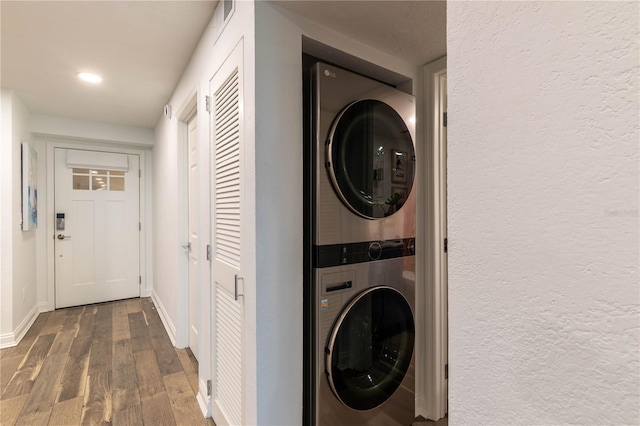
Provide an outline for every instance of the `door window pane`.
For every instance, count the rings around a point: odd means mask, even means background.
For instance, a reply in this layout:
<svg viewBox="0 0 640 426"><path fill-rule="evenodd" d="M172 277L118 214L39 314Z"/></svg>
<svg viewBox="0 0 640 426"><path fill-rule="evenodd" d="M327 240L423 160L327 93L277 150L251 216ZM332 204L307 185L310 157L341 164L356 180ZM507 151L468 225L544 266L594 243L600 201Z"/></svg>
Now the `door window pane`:
<svg viewBox="0 0 640 426"><path fill-rule="evenodd" d="M73 189L80 190L92 190L115 191L125 191L125 171L116 171L97 169L91 169L73 168Z"/></svg>
<svg viewBox="0 0 640 426"><path fill-rule="evenodd" d="M73 177L73 189L76 190L89 190L89 176L75 175Z"/></svg>
<svg viewBox="0 0 640 426"><path fill-rule="evenodd" d="M112 191L124 191L124 186L125 184L124 177L110 177L109 180L109 190Z"/></svg>
<svg viewBox="0 0 640 426"><path fill-rule="evenodd" d="M107 190L107 177L100 177L92 176L92 190Z"/></svg>

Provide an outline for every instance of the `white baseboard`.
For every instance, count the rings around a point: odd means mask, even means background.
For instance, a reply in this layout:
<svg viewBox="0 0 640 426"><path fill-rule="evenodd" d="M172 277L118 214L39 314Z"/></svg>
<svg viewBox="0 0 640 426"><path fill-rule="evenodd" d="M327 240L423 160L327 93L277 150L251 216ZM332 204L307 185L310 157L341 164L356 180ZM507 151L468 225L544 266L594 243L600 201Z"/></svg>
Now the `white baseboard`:
<svg viewBox="0 0 640 426"><path fill-rule="evenodd" d="M176 330L175 326L170 319L165 308L155 290L151 294L152 301L153 301L157 309L160 318L174 347L176 346Z"/></svg>
<svg viewBox="0 0 640 426"><path fill-rule="evenodd" d="M15 337L13 332L9 332L11 333L5 333L0 335L0 349L8 348L11 347L16 346L18 342L15 341Z"/></svg>
<svg viewBox="0 0 640 426"><path fill-rule="evenodd" d="M208 418L212 416L212 414L209 409L210 405L210 397L206 396L202 393L202 381L200 381L200 390L197 395L196 397L200 408L202 413L205 418ZM204 387L206 388L206 384Z"/></svg>
<svg viewBox="0 0 640 426"><path fill-rule="evenodd" d="M52 311L54 310L53 306L51 306L50 307L49 302L39 302L38 305L38 310L40 313Z"/></svg>
<svg viewBox="0 0 640 426"><path fill-rule="evenodd" d="M36 304L26 316L20 324L15 328L13 332L7 333L0 335L0 349L16 346L22 339L29 329L33 324L40 313L38 304Z"/></svg>

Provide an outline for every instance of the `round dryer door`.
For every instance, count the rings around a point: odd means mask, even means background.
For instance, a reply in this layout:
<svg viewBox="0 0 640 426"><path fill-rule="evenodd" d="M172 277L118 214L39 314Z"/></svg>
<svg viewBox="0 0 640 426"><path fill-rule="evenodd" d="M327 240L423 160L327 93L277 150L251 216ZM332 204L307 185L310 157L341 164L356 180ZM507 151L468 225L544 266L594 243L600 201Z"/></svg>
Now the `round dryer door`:
<svg viewBox="0 0 640 426"><path fill-rule="evenodd" d="M347 406L356 410L368 410L378 407L393 395L400 385L410 365L414 346L414 322L411 308L402 294L391 287L377 286L362 292L351 301L339 317L330 336L326 352L325 365L330 387L339 400Z"/></svg>
<svg viewBox="0 0 640 426"><path fill-rule="evenodd" d="M413 184L415 169L415 157L413 144L410 133L403 119L394 109L384 102L369 99L353 102L343 109L333 122L330 132L326 152L329 174L335 190L346 206L358 215L371 219L383 218L397 212L403 205L410 193Z"/></svg>

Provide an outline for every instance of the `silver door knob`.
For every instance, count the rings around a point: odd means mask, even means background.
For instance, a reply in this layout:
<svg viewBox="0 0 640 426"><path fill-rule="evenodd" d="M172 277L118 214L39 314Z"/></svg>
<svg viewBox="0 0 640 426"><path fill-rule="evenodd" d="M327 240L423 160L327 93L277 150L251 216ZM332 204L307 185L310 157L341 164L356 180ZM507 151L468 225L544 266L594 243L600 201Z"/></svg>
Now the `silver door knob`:
<svg viewBox="0 0 640 426"><path fill-rule="evenodd" d="M72 237L70 236L66 236L63 234L58 234L57 237L58 240L62 240L69 239Z"/></svg>

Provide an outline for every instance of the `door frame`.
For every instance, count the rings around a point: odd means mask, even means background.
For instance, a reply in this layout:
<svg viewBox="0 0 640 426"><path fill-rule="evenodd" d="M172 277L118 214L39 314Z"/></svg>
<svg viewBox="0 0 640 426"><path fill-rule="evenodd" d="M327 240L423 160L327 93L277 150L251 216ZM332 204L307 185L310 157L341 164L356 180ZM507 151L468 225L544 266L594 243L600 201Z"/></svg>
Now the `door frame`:
<svg viewBox="0 0 640 426"><path fill-rule="evenodd" d="M210 201L209 140L208 142L209 114L206 110L205 97L208 92L208 82L193 87L176 110L177 153L178 187L183 189L180 201L183 207L178 211L179 235L180 241L188 242L188 149L187 145L188 121L192 112L196 108L198 129L199 173L200 177L199 186L200 199L199 212L200 252L199 285L200 291L199 334L200 338L198 367L198 390L196 398L204 416L211 416L210 398L207 394L207 382L211 376L211 345L210 341L211 305L210 261L206 260L206 249L210 241ZM179 291L184 287L178 284L177 314L176 347L187 347L189 339L189 301L188 292ZM188 285L188 256L181 256L179 263L179 274L184 286Z"/></svg>
<svg viewBox="0 0 640 426"><path fill-rule="evenodd" d="M192 183L190 170L191 156L189 149L190 142L198 146L198 157L200 157L198 137L200 129L197 126L197 116L198 112L196 98L192 99L193 107L186 115L183 122L186 127L186 139L185 143L187 150L185 159L185 163L187 175L186 185L187 235L186 243L189 244L191 239L191 198L193 195L196 199L200 199L199 193L192 194L191 187ZM197 309L198 316L195 320L198 332L197 342L198 350L197 359L200 359L199 348L201 339L200 328L202 321L199 315L200 310L199 306L195 309L192 292L191 260L192 248L186 251L187 255L187 269L186 273L187 283L187 327L186 345L193 351L191 339L192 317L192 311ZM200 218L200 204L199 202L195 218L198 228L198 240L199 246L202 237L199 230ZM200 301L202 291L200 278L198 270L196 286L197 300ZM191 141L189 129L189 124L194 120L196 127L195 141ZM203 252L198 246L198 267L202 261L202 254L204 253L206 258L206 250ZM202 181L199 175L197 179L198 189ZM200 164L200 158L198 158L198 175Z"/></svg>
<svg viewBox="0 0 640 426"><path fill-rule="evenodd" d="M177 112L177 135L178 187L182 189L179 193L178 203L181 207L178 214L179 240L180 245L188 243L189 212L188 199L189 179L188 152L188 120L197 109L197 99L195 92L189 96L187 101L180 108ZM176 334L174 343L177 348L185 348L189 346L189 316L190 312L188 287L189 283L189 256L180 256L178 271L181 282L177 286L177 313L175 329Z"/></svg>
<svg viewBox="0 0 640 426"><path fill-rule="evenodd" d="M418 311L417 321L423 331L424 341L419 343L417 356L421 366L419 370L417 414L431 420L438 420L447 414L448 390L448 382L445 376L445 367L448 361L448 309L447 256L444 251L444 240L447 236L446 225L446 139L443 135L443 103L446 92L444 80L446 76L446 56L424 66L422 92L425 97L422 119L423 125L423 143L418 158L424 166L419 169L419 181L424 183L418 194L418 212L416 250L420 255L421 262L416 262L417 275L425 285L418 286L417 294L418 306L424 307Z"/></svg>
<svg viewBox="0 0 640 426"><path fill-rule="evenodd" d="M139 234L140 260L139 269L141 278L140 297L150 297L152 290L151 286L152 278L152 262L147 257L151 255L150 251L152 234L151 229L147 230L147 224L151 224L150 212L147 208L149 194L147 194L148 174L152 171L147 166L151 159L151 150L128 148L107 143L101 144L88 141L80 142L67 141L59 139L45 139L47 156L46 162L47 166L46 205L46 257L47 271L46 300L39 303L39 311L43 312L55 310L55 252L53 236L55 232L55 222L54 218L55 212L55 149L59 148L89 151L106 152L134 155L139 155L140 161L140 186L139 199L140 205L139 214L142 227Z"/></svg>

